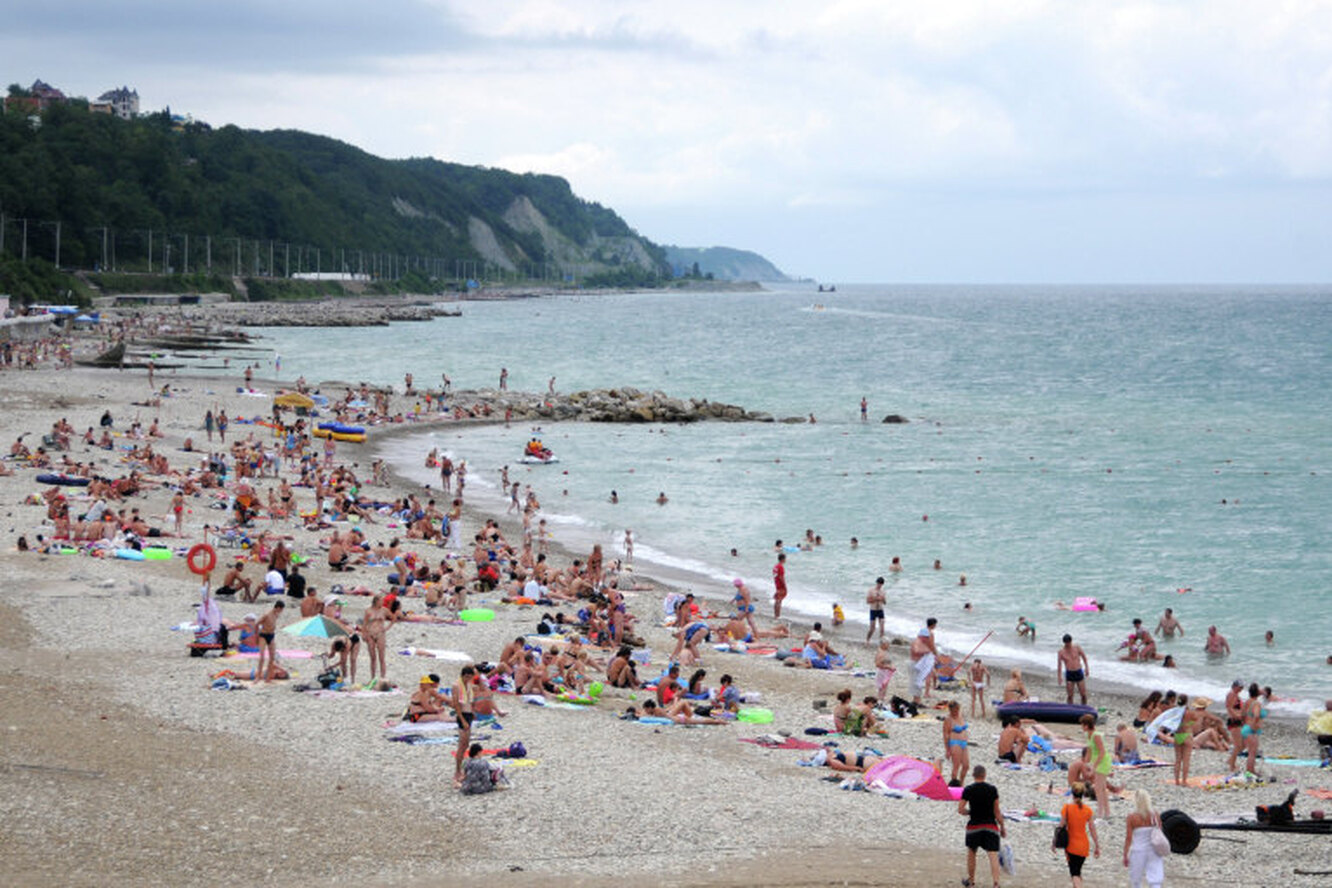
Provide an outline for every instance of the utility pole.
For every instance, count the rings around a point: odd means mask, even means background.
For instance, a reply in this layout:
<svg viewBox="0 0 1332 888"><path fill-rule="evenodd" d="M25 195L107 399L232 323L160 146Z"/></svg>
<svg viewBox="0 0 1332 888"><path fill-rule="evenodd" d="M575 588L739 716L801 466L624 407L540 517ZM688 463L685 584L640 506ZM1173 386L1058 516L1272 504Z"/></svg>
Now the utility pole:
<svg viewBox="0 0 1332 888"><path fill-rule="evenodd" d="M183 261L182 263L183 267L183 274L188 275L189 271L188 263L189 235L187 233L183 235L184 240Z"/></svg>
<svg viewBox="0 0 1332 888"><path fill-rule="evenodd" d="M148 229L148 249L147 270L150 275L152 272L152 230Z"/></svg>
<svg viewBox="0 0 1332 888"><path fill-rule="evenodd" d="M22 250L21 257L22 261L26 263L27 255L27 220L25 217L23 220Z"/></svg>
<svg viewBox="0 0 1332 888"><path fill-rule="evenodd" d="M211 274L212 267L211 258L211 235L205 235L206 259L206 266L209 273Z"/></svg>

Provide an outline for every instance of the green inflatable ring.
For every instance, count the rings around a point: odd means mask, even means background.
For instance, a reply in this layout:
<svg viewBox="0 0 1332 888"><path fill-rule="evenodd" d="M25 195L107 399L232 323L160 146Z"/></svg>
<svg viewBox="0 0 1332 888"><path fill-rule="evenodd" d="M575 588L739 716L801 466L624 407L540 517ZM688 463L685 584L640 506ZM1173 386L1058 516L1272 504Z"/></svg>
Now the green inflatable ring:
<svg viewBox="0 0 1332 888"><path fill-rule="evenodd" d="M458 617L465 622L488 622L493 621L495 614L493 610L482 608L476 608L459 611Z"/></svg>
<svg viewBox="0 0 1332 888"><path fill-rule="evenodd" d="M739 721L754 724L764 724L771 723L774 717L771 710L759 708L740 709L736 716Z"/></svg>

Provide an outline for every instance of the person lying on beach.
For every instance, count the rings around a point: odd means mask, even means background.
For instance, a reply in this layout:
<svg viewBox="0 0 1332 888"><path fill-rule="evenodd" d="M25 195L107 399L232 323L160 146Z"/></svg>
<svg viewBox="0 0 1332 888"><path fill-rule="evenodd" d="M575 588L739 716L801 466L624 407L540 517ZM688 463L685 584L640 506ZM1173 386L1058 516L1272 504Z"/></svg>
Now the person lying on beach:
<svg viewBox="0 0 1332 888"><path fill-rule="evenodd" d="M852 754L833 748L828 748L823 764L836 771L856 773L864 773L883 759L879 756L863 751Z"/></svg>
<svg viewBox="0 0 1332 888"><path fill-rule="evenodd" d="M667 706L659 706L655 700L649 699L642 704L642 716L647 717L668 718L678 724L687 725L719 725L728 724L728 720L706 716L696 715L692 705L682 697L680 697Z"/></svg>
<svg viewBox="0 0 1332 888"><path fill-rule="evenodd" d="M726 621L718 631L721 641L728 644L749 643L761 638L778 638L789 637L790 633L789 628L782 624L778 624L771 629L751 629L746 620L736 617L732 617Z"/></svg>

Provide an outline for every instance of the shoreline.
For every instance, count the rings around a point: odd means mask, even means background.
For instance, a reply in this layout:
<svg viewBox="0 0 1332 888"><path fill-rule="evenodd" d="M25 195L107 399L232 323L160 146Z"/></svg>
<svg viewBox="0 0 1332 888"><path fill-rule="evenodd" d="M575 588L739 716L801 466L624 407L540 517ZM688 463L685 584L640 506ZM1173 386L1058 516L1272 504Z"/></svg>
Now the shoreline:
<svg viewBox="0 0 1332 888"><path fill-rule="evenodd" d="M633 700L610 690L600 705L578 712L530 706L503 697L508 714L494 744L522 740L541 764L510 770L514 790L476 798L460 797L448 787L449 748L385 743L380 724L406 697L321 700L276 686L226 694L208 689L219 660L186 658L181 635L166 628L190 617L198 586L183 567L13 552L13 538L40 529L42 509L21 504L38 486L30 470L20 469L0 482L0 497L14 518L4 558L12 580L0 592L4 699L13 704L3 766L25 789L0 802L6 823L23 824L0 856L0 873L22 884L205 884L226 866L258 884L314 884L335 876L384 885L488 884L607 884L628 874L672 884L825 884L869 880L911 886L953 881L963 873L962 822L953 805L844 792L818 779L830 772L796 766L800 753L736 743L737 738L782 729L798 736L822 720L811 704L846 686L867 694L870 679L781 667L763 658L703 651L710 682L727 670L777 716L771 726L658 727L622 722L614 716ZM0 376L8 410L0 434L39 433L64 414L80 429L108 406L121 418L147 387L142 373L43 370ZM454 676L451 666L392 653L404 645L458 649L489 660L515 632L529 631L542 610L505 606L475 595L497 612L493 624L395 626L389 635L389 676L409 687L423 670ZM1264 883L1319 884L1288 873L1288 861L1328 853L1316 838L1256 834L1243 846L1208 844L1167 864L1171 884L1203 884L1243 867ZM199 459L176 449L213 401L254 411L258 401L235 395L236 376L172 377L183 390L162 402L163 450L176 465ZM1220 814L1278 801L1288 785L1222 794L1169 787L1161 770L1129 772L1128 783L1151 789L1159 807ZM1009 831L1020 862L1016 886L1061 883L1062 862L1048 853L1048 828L1014 822ZM845 750L867 745L935 760L941 752L937 721L890 725L887 738L838 738ZM1049 775L991 769L1005 809L1055 801L1044 793ZM658 668L672 643L658 622L662 589L626 593ZM1117 854L1127 802L1115 802L1102 859L1087 868L1096 884L1120 879ZM1273 752L1308 753L1313 744L1298 723L1274 720L1264 744ZM322 567L316 534L283 528L312 559L308 577L323 592L338 576ZM538 808L555 833L544 843L519 830L483 830L487 822L511 823ZM57 839L101 858L99 871L74 867L41 852ZM997 727L992 718L972 722L973 763L991 764ZM1138 698L1118 696L1097 682L1091 700L1131 719ZM1266 765L1304 789L1322 784L1320 771ZM130 501L158 520L168 511L163 490ZM200 499L186 522L187 544L213 516ZM498 519L511 540L512 518L467 511L464 535L486 516ZM379 587L385 571L359 568L351 578ZM1218 754L1199 752L1194 773L1214 772ZM395 478L376 498L420 488ZM257 606L226 602L222 610L230 620ZM21 768L100 770L104 778ZM82 811L116 823L108 830L95 829ZM1028 686L1046 696L1053 684L1033 675ZM857 635L850 623L831 634L834 642ZM313 678L309 664L296 660L297 681ZM209 780L201 791L190 777L201 769ZM906 688L903 669L890 687L895 694ZM369 825L383 841L360 841ZM366 466L374 444L356 458Z"/></svg>

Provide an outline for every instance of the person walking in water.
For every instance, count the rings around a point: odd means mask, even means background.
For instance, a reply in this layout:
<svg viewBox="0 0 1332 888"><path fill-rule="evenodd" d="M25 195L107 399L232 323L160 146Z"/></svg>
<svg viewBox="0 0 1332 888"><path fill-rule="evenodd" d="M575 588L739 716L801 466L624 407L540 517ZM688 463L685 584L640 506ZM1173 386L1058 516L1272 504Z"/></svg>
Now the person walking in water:
<svg viewBox="0 0 1332 888"><path fill-rule="evenodd" d="M860 413L862 422L867 422L867 413L868 403L866 398L863 395L860 402Z"/></svg>

